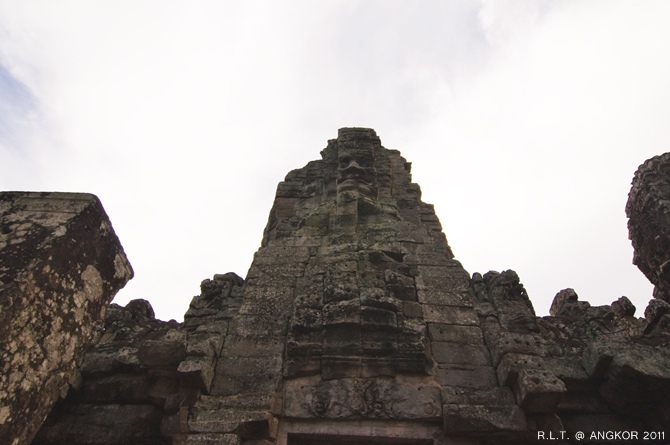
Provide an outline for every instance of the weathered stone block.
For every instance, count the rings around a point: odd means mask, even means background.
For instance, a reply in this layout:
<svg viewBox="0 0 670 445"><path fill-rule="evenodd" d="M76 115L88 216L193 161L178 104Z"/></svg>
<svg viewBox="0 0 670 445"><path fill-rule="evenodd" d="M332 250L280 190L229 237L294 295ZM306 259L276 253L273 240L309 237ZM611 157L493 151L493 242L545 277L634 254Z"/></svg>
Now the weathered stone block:
<svg viewBox="0 0 670 445"><path fill-rule="evenodd" d="M494 370L491 366L457 365L442 364L437 366L435 370L435 379L442 385L473 387L488 387L497 386L497 380Z"/></svg>
<svg viewBox="0 0 670 445"><path fill-rule="evenodd" d="M670 195L670 183L668 172L669 152L646 160L635 173L626 206L626 214L629 219L628 224L629 236L634 248L634 254L633 261L655 287L654 293L655 297L670 302L670 296L668 292L670 281L670 272L667 265L670 249L668 199Z"/></svg>
<svg viewBox="0 0 670 445"><path fill-rule="evenodd" d="M277 380L279 376L273 373L238 375L233 376L224 374L220 374L217 372L213 380L210 392L211 395L220 396L231 396L241 394L255 394L264 393L269 394L273 393L277 385Z"/></svg>
<svg viewBox="0 0 670 445"><path fill-rule="evenodd" d="M254 265L266 265L275 266L281 264L306 263L310 257L310 251L308 247L279 245L269 245L262 249L256 252L254 256Z"/></svg>
<svg viewBox="0 0 670 445"><path fill-rule="evenodd" d="M444 267L445 263L448 257L444 252L429 251L428 245L434 249L432 242L427 244L419 245L422 247L417 249L415 253L411 259L417 264L423 266L440 266Z"/></svg>
<svg viewBox="0 0 670 445"><path fill-rule="evenodd" d="M138 354L141 365L148 367L176 367L186 356L186 345L184 341L172 341L164 340L146 340L141 343L139 347Z"/></svg>
<svg viewBox="0 0 670 445"><path fill-rule="evenodd" d="M475 387L453 386L444 386L441 390L443 404L454 405L473 405L496 406L515 405L515 400L514 395L511 389L507 387Z"/></svg>
<svg viewBox="0 0 670 445"><path fill-rule="evenodd" d="M522 407L527 413L554 413L564 394L567 390L564 383L552 373L548 371L538 370L520 370L518 378L513 388L518 405Z"/></svg>
<svg viewBox="0 0 670 445"><path fill-rule="evenodd" d="M483 345L484 341L482 331L479 326L464 326L439 323L428 323L428 332L430 339L434 341L458 343L464 345Z"/></svg>
<svg viewBox="0 0 670 445"><path fill-rule="evenodd" d="M231 335L226 338L224 346L226 355L222 358L237 356L246 357L272 355L281 355L284 348L283 343L279 337L254 336L244 337L235 335Z"/></svg>
<svg viewBox="0 0 670 445"><path fill-rule="evenodd" d="M662 317L670 312L670 303L659 299L652 299L647 307L644 312L645 318L648 322L650 327L654 327Z"/></svg>
<svg viewBox="0 0 670 445"><path fill-rule="evenodd" d="M284 361L284 377L290 378L311 375L321 373L321 355L313 357L307 356L289 356Z"/></svg>
<svg viewBox="0 0 670 445"><path fill-rule="evenodd" d="M223 374L233 376L241 376L250 374L257 375L268 373L277 373L281 368L281 356L270 356L251 356L223 357L217 364L217 374Z"/></svg>
<svg viewBox="0 0 670 445"><path fill-rule="evenodd" d="M103 373L108 373L114 371L118 371L122 372L131 369L138 369L140 366L139 353L137 348L133 347L121 347L120 349L99 347L94 350L87 352L84 356L80 369L83 375Z"/></svg>
<svg viewBox="0 0 670 445"><path fill-rule="evenodd" d="M402 313L405 317L414 318L419 318L423 319L423 312L422 305L414 302L408 301L404 301L402 308Z"/></svg>
<svg viewBox="0 0 670 445"><path fill-rule="evenodd" d="M325 325L324 332L323 353L327 355L339 356L354 355L360 355L362 350L361 331L361 326L352 324Z"/></svg>
<svg viewBox="0 0 670 445"><path fill-rule="evenodd" d="M612 311L619 317L631 317L635 315L636 308L628 298L624 296L622 296L611 304Z"/></svg>
<svg viewBox="0 0 670 445"><path fill-rule="evenodd" d="M260 394L247 393L230 396L202 395L197 399L197 411L202 412L226 410L232 410L236 409L242 413L249 411L264 411L261 408L269 407L271 403L271 396Z"/></svg>
<svg viewBox="0 0 670 445"><path fill-rule="evenodd" d="M390 328L384 325L380 326L368 325L370 326L364 326L361 332L361 341L364 351L366 348L377 349L386 349L394 351L398 349L397 335L398 330L395 328ZM374 356L385 356L383 355L371 354Z"/></svg>
<svg viewBox="0 0 670 445"><path fill-rule="evenodd" d="M236 433L240 427L244 422L252 422L267 423L268 419L271 415L266 411L248 410L229 410L217 408L215 409L210 409L195 405L190 411L188 421L189 431L197 433Z"/></svg>
<svg viewBox="0 0 670 445"><path fill-rule="evenodd" d="M323 310L323 316L324 324L328 325L337 324L361 324L361 309L360 302L358 299L351 301L344 301L324 305Z"/></svg>
<svg viewBox="0 0 670 445"><path fill-rule="evenodd" d="M349 226L354 228L358 220L358 215L355 213L348 213L344 214L335 214L329 216L329 231L335 231L340 228Z"/></svg>
<svg viewBox="0 0 670 445"><path fill-rule="evenodd" d="M475 326L479 325L479 320L476 313L472 307L430 305L425 303L423 306L423 313L425 321L429 322L450 324L457 325L466 325Z"/></svg>
<svg viewBox="0 0 670 445"><path fill-rule="evenodd" d="M443 342L433 341L431 344L433 357L438 364L464 364L478 366L484 366L491 365L491 360L488 349L483 345L465 345L457 343Z"/></svg>
<svg viewBox="0 0 670 445"><path fill-rule="evenodd" d="M498 380L502 386L503 385L513 387L517 380L520 371L525 370L540 370L544 369L544 362L542 358L537 356L513 353L507 353L501 360L496 370Z"/></svg>
<svg viewBox="0 0 670 445"><path fill-rule="evenodd" d="M287 357L304 357L321 356L323 349L321 338L318 334L313 337L301 336L299 341L293 336L290 337L286 344L286 353Z"/></svg>
<svg viewBox="0 0 670 445"><path fill-rule="evenodd" d="M578 296L576 292L571 288L567 288L560 291L556 294L552 302L550 309L550 314L553 316L558 316L562 315L565 306L578 301Z"/></svg>
<svg viewBox="0 0 670 445"><path fill-rule="evenodd" d="M565 356L563 357L546 357L543 359L545 368L549 370L565 384L568 391L587 391L593 389L593 381L582 365L580 356Z"/></svg>
<svg viewBox="0 0 670 445"><path fill-rule="evenodd" d="M426 356L425 346L423 342L421 337L408 338L407 334L402 335L404 336L399 336L398 345L398 355L406 357L414 356L419 357L419 356L424 357Z"/></svg>
<svg viewBox="0 0 670 445"><path fill-rule="evenodd" d="M177 369L180 380L184 386L199 388L205 393L209 393L214 376L215 370L215 361L213 356L208 357L190 357L180 363Z"/></svg>
<svg viewBox="0 0 670 445"><path fill-rule="evenodd" d="M410 341L419 340L423 340L427 334L426 324L423 319L419 318L405 318L401 320L399 316L399 327L402 331L402 335L399 337L399 341L403 341L403 338Z"/></svg>
<svg viewBox="0 0 670 445"><path fill-rule="evenodd" d="M186 346L186 352L187 356L209 356L218 357L223 343L224 337L221 335L212 335L212 333L198 332L194 334L189 334Z"/></svg>
<svg viewBox="0 0 670 445"><path fill-rule="evenodd" d="M490 271L483 275L483 280L486 286L486 296L485 300L493 304L500 313L515 314L531 316L535 316L534 309L525 289L521 283L519 277L515 271L511 270L505 270L500 273L494 271Z"/></svg>
<svg viewBox="0 0 670 445"><path fill-rule="evenodd" d="M361 370L359 376L363 378L382 377L392 377L396 375L396 362L395 357L390 357L384 358L383 356L377 357L371 354L371 358L361 358Z"/></svg>
<svg viewBox="0 0 670 445"><path fill-rule="evenodd" d="M235 321L230 327L228 334L250 338L255 337L274 337L285 336L287 332L287 321L290 314L284 313L273 315L264 314L237 314Z"/></svg>
<svg viewBox="0 0 670 445"><path fill-rule="evenodd" d="M493 363L496 367L505 354L514 353L519 354L545 356L549 355L549 349L547 345L547 341L539 336L534 334L526 334L503 331L495 334L489 332L485 334L487 338L487 343L490 348Z"/></svg>
<svg viewBox="0 0 670 445"><path fill-rule="evenodd" d="M239 310L239 314L244 315L257 315L276 318L277 314L283 313L285 308L291 306L293 299L293 287L281 287L277 286L269 287L254 286L248 285L245 291L245 299ZM284 277L284 273L280 272L276 276ZM258 303L262 301L262 305Z"/></svg>
<svg viewBox="0 0 670 445"><path fill-rule="evenodd" d="M537 317L522 313L501 313L497 316L499 321L500 327L504 330L519 334L536 334L541 332L539 325L539 321Z"/></svg>
<svg viewBox="0 0 670 445"><path fill-rule="evenodd" d="M296 307L291 321L291 333L300 332L307 332L320 329L322 325L321 310L307 307Z"/></svg>
<svg viewBox="0 0 670 445"><path fill-rule="evenodd" d="M400 300L407 301L417 301L417 292L414 286L407 286L392 284L387 284L386 288L392 296Z"/></svg>
<svg viewBox="0 0 670 445"><path fill-rule="evenodd" d="M325 304L336 303L342 301L358 300L360 292L359 287L353 283L348 283L335 283L326 285L323 294L323 303Z"/></svg>
<svg viewBox="0 0 670 445"><path fill-rule="evenodd" d="M417 291L417 300L423 304L442 305L466 307L473 307L473 302L470 296L464 292L454 292L450 289L438 288L429 288L427 289L421 289Z"/></svg>
<svg viewBox="0 0 670 445"><path fill-rule="evenodd" d="M667 348L659 348L638 344L633 348L624 349L614 356L607 371L605 379L600 388L600 395L621 413L633 413L643 411L645 407L665 399L667 394L670 394L670 354Z"/></svg>
<svg viewBox="0 0 670 445"><path fill-rule="evenodd" d="M402 311L403 304L407 303L396 298L384 289L384 285L376 288L367 287L361 289L360 302L362 306L366 307L382 309L390 311L394 313L401 313Z"/></svg>
<svg viewBox="0 0 670 445"><path fill-rule="evenodd" d="M426 358L423 352L411 355L401 351L394 358L393 364L395 372L398 374L406 374L423 375L428 374L429 361Z"/></svg>
<svg viewBox="0 0 670 445"><path fill-rule="evenodd" d="M454 433L468 434L467 433L479 435L486 433L505 431L524 431L527 427L526 420L523 411L516 405L497 406L477 405L460 405L446 404L443 406L444 418L444 430Z"/></svg>
<svg viewBox="0 0 670 445"><path fill-rule="evenodd" d="M430 289L443 289L455 294L463 293L467 293L469 288L470 278L469 274L461 267L427 266L423 265L420 268L420 274L416 279L417 287L419 290Z"/></svg>
<svg viewBox="0 0 670 445"><path fill-rule="evenodd" d="M415 288L415 281L414 277L390 270L391 269L386 269L383 275L385 283L389 285L398 285L408 287ZM395 246L391 245L395 248Z"/></svg>
<svg viewBox="0 0 670 445"><path fill-rule="evenodd" d="M150 379L147 375L126 374L124 373L101 377L94 379L88 379L81 389L80 395L79 395L81 403L95 403L99 404L108 403L150 403L149 391L151 383Z"/></svg>
<svg viewBox="0 0 670 445"><path fill-rule="evenodd" d="M365 327L377 327L382 328L386 327L393 328L397 327L396 313L392 311L380 308L362 306L360 309L360 318L361 324Z"/></svg>
<svg viewBox="0 0 670 445"><path fill-rule="evenodd" d="M654 325L649 325L647 330L645 332L654 334L658 333L660 335L668 335L670 332L670 313L666 313L660 317Z"/></svg>
<svg viewBox="0 0 670 445"><path fill-rule="evenodd" d="M0 327L0 387L5 391L0 409L0 436L11 442L23 444L29 443L79 363L94 334L96 324L102 321L107 307L116 293L134 274L98 198L89 194L55 193L3 192L0 196Z"/></svg>
<svg viewBox="0 0 670 445"><path fill-rule="evenodd" d="M362 369L361 364L360 352L354 357L322 356L321 362L322 380L329 380L345 378L353 378L360 377Z"/></svg>
<svg viewBox="0 0 670 445"><path fill-rule="evenodd" d="M594 378L601 378L606 372L612 360L621 349L620 345L614 344L590 343L584 350L582 358L582 364L588 375Z"/></svg>

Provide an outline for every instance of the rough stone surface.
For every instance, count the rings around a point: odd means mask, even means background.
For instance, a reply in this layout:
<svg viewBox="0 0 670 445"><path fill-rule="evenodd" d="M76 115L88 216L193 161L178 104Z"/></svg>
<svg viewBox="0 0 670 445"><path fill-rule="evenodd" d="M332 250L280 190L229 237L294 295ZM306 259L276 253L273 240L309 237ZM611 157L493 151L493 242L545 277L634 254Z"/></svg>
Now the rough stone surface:
<svg viewBox="0 0 670 445"><path fill-rule="evenodd" d="M644 162L635 173L626 206L626 213L629 219L628 224L629 236L634 248L634 255L633 262L655 286L654 295L670 303L670 152L654 157Z"/></svg>
<svg viewBox="0 0 670 445"><path fill-rule="evenodd" d="M410 165L397 151L384 148L373 129L343 128L321 153L322 158L292 172L280 183L260 247L245 279L229 272L201 282L201 294L194 298L182 324L155 320L148 302L135 300L123 308L111 305L101 337L86 355L80 369L82 382L54 409L36 439L35 444L291 444L523 444L538 443L538 433L556 438L567 433L630 429L662 432L670 439L670 312L666 301L657 298L644 312L645 318L634 318L635 308L625 296L607 306L592 306L569 288L557 293L549 317L537 317L519 275L513 270L469 274L453 256L432 206L421 201L421 188L411 182ZM663 297L662 250L647 254L644 245L636 257ZM631 195L670 203L670 191L652 192L635 183ZM643 233L646 240L668 226L634 222L631 233ZM120 427L104 433L114 418ZM583 443L604 443L588 436Z"/></svg>
<svg viewBox="0 0 670 445"><path fill-rule="evenodd" d="M30 443L55 402L66 395L69 387L80 385L79 365L86 349L95 336L109 304L116 293L132 276L132 270L100 202L95 196L87 194L53 193L2 192L0 197L0 443L13 445Z"/></svg>
<svg viewBox="0 0 670 445"><path fill-rule="evenodd" d="M213 276L201 283L201 295L194 297L183 323L172 321L166 322L155 319L153 310L147 300L133 300L124 307L114 304L109 307L103 333L93 347L88 350L81 366L83 384L52 412L33 443L38 444L135 444L212 443L213 438L207 435L190 439L182 435L186 431L200 431L189 427L189 407L193 405L200 395L209 393L217 363L232 318L239 310L243 280L234 273ZM87 429L88 424L114 429L107 434L99 432L92 433ZM217 436L217 440L229 444L230 434L225 439Z"/></svg>

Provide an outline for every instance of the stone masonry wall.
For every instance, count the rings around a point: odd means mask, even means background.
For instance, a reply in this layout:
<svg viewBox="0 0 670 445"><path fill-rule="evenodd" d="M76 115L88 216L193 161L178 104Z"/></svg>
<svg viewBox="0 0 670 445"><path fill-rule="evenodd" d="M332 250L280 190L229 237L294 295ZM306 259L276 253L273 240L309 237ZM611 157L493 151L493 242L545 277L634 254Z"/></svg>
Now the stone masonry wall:
<svg viewBox="0 0 670 445"><path fill-rule="evenodd" d="M0 443L11 445L29 444L58 397L65 397L70 386L76 387L82 382L78 367L88 346L100 328L109 304L116 293L132 276L132 269L98 199L92 194L3 192L0 198Z"/></svg>

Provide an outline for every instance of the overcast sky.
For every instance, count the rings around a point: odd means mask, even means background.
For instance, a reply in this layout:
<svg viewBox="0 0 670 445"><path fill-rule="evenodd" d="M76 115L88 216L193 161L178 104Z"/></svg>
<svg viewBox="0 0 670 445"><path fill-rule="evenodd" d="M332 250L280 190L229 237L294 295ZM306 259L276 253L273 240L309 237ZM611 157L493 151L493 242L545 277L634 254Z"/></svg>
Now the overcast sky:
<svg viewBox="0 0 670 445"><path fill-rule="evenodd" d="M386 148L398 149L413 166L413 180L422 186L424 202L433 203L454 253L469 272L516 269L540 315L546 315L555 293L569 286L593 305L608 304L622 295L630 297L641 317L653 288L633 264L624 208L633 174L643 160L670 149L670 1L538 1L534 0L338 1L53 1L0 0L0 190L87 191L100 197L135 271L135 277L114 299L121 304L138 297L150 300L159 318L181 320L202 279L233 270L244 277L260 241L278 182L292 169L303 167L345 126L374 127Z"/></svg>

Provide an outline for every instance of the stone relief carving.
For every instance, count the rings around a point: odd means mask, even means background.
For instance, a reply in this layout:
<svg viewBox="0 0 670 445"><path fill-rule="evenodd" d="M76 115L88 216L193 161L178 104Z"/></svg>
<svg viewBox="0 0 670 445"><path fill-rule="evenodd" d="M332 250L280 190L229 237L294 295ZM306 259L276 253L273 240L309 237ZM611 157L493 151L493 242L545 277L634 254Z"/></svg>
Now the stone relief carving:
<svg viewBox="0 0 670 445"><path fill-rule="evenodd" d="M285 392L287 399L287 410L298 417L341 418L385 419L414 418L432 418L440 415L441 411L439 393L433 388L399 383L391 379L360 379L356 378L335 380L324 382L308 387L293 388ZM299 401L300 408L293 404ZM411 404L411 412L406 408Z"/></svg>

